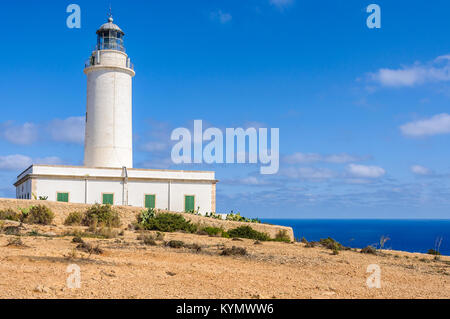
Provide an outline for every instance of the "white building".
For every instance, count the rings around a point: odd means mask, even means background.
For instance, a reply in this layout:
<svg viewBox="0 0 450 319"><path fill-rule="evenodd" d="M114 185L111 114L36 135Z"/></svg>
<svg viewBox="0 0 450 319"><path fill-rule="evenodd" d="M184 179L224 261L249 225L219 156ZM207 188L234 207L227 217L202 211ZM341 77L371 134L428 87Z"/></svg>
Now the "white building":
<svg viewBox="0 0 450 319"><path fill-rule="evenodd" d="M14 185L16 189L16 199L28 199L46 197L51 201L56 201L93 204L98 203L158 208L181 212L199 209L200 213L216 212L216 181L214 172L137 169L133 168L132 139L132 79L135 75L133 67L123 45L124 32L116 25L111 17L97 32L97 45L85 67L84 72L87 76L87 103L84 166L32 165L19 175Z"/></svg>

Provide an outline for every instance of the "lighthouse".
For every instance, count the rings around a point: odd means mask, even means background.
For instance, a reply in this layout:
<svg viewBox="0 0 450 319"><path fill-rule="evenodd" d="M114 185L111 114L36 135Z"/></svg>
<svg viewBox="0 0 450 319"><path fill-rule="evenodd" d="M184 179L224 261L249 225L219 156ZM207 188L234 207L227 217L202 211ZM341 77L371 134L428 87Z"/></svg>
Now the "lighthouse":
<svg viewBox="0 0 450 319"><path fill-rule="evenodd" d="M87 103L85 137L84 166L88 167L123 168L133 168L132 141L132 79L135 75L130 59L125 51L124 42L124 33L114 22L111 15L106 23L97 30L97 44L85 66L84 72L87 76Z"/></svg>
<svg viewBox="0 0 450 319"><path fill-rule="evenodd" d="M96 203L153 208L178 212L197 212L203 214L216 211L216 180L214 171L195 171L141 168L133 168L132 125L132 80L135 75L134 68L125 50L124 41L125 33L114 22L111 14L106 22L97 31L97 43L85 65L84 72L87 77L87 94L84 160L84 166L58 165L45 165L33 164L18 175L14 185L16 189L16 198L22 200L45 198L50 201L90 204Z"/></svg>

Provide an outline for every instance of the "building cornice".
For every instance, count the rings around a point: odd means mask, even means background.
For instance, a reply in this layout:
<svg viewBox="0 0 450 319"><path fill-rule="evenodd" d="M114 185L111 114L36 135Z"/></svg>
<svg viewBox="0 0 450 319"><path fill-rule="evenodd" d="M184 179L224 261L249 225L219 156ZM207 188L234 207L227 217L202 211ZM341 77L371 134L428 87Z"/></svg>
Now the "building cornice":
<svg viewBox="0 0 450 319"><path fill-rule="evenodd" d="M122 71L126 73L127 73L133 77L135 76L135 72L133 69L119 66L111 65L104 65L98 64L100 65L96 65L90 66L84 69L84 72L86 75L96 70L105 70Z"/></svg>
<svg viewBox="0 0 450 319"><path fill-rule="evenodd" d="M25 172L25 171L34 166L37 167L46 167L65 168L69 168L90 169L95 169L116 170L122 170L122 168L118 167L92 167L84 166L64 165L60 165L38 164L34 164L29 167L22 172L19 176ZM155 169L133 168L127 168L128 171L143 171L164 172L169 172L190 173L215 173L215 171L210 171L188 170L182 170L160 169Z"/></svg>
<svg viewBox="0 0 450 319"><path fill-rule="evenodd" d="M13 184L16 187L30 179L37 179L41 178L44 179L63 180L67 179L84 181L82 180L121 181L125 178L124 177L102 176L98 176L84 175L86 176L78 175L58 175L36 174L28 174ZM220 181L216 179L188 179L166 178L161 178L139 177L128 177L129 182L135 181L158 182L168 182L193 183L217 184Z"/></svg>

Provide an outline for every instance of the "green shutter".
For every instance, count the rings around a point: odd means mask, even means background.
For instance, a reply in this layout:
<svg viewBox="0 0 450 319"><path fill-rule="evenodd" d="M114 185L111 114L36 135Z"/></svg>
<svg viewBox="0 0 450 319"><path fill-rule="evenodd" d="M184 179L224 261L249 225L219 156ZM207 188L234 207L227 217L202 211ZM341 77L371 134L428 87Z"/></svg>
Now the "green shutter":
<svg viewBox="0 0 450 319"><path fill-rule="evenodd" d="M195 211L195 197L193 196L185 196L185 210L186 212Z"/></svg>
<svg viewBox="0 0 450 319"><path fill-rule="evenodd" d="M103 204L108 204L113 205L114 203L114 194L103 194Z"/></svg>
<svg viewBox="0 0 450 319"><path fill-rule="evenodd" d="M67 193L57 193L57 201L60 202L68 202L69 200L69 194Z"/></svg>
<svg viewBox="0 0 450 319"><path fill-rule="evenodd" d="M155 208L155 195L145 195L145 208Z"/></svg>

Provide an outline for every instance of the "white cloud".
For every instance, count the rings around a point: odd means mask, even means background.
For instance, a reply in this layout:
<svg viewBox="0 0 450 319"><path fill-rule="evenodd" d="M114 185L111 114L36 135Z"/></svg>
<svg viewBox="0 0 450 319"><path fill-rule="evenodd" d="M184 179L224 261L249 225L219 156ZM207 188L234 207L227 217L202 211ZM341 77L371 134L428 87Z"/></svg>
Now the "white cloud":
<svg viewBox="0 0 450 319"><path fill-rule="evenodd" d="M70 143L81 144L84 142L85 132L85 116L79 117L71 117L64 119L56 119L50 122L48 127L52 140L60 142L65 142Z"/></svg>
<svg viewBox="0 0 450 319"><path fill-rule="evenodd" d="M15 171L19 172L24 170L33 164L40 164L57 165L62 163L62 160L58 157L51 157L37 158L33 159L27 155L13 154L15 155L0 156L0 170L9 171Z"/></svg>
<svg viewBox="0 0 450 319"><path fill-rule="evenodd" d="M425 64L417 63L411 66L403 66L402 68L394 69L383 68L374 73L369 74L369 76L373 81L377 82L383 86L390 87L411 87L422 84L432 82L439 82L450 81L450 55L444 55L446 56L441 56L432 61Z"/></svg>
<svg viewBox="0 0 450 319"><path fill-rule="evenodd" d="M32 123L28 122L20 125L16 125L11 121L5 122L0 124L0 136L11 143L21 145L29 145L37 141L38 139L51 140L58 142L64 142L80 144L84 143L85 129L85 117L81 116L82 117L71 117L64 119L55 119L46 123Z"/></svg>
<svg viewBox="0 0 450 319"><path fill-rule="evenodd" d="M237 185L258 186L262 186L270 184L269 183L269 181L265 180L265 179L254 176L246 176L248 177L227 179L221 180L224 184L232 185L236 186Z"/></svg>
<svg viewBox="0 0 450 319"><path fill-rule="evenodd" d="M311 163L318 162L322 160L322 156L320 154L312 153L302 153L298 152L291 155L285 156L284 159L285 162L291 164L298 164Z"/></svg>
<svg viewBox="0 0 450 319"><path fill-rule="evenodd" d="M347 163L360 161L363 159L358 157L357 157L346 154L332 154L334 155L329 155L325 157L325 162L334 163Z"/></svg>
<svg viewBox="0 0 450 319"><path fill-rule="evenodd" d="M254 176L251 176L244 178L239 181L240 184L249 185L266 185L269 183L266 181L261 179Z"/></svg>
<svg viewBox="0 0 450 319"><path fill-rule="evenodd" d="M14 125L14 123L10 121L2 124L1 133L4 139L14 144L23 145L28 145L33 143L37 138L38 133L38 129L36 125L32 123L25 123L21 125Z"/></svg>
<svg viewBox="0 0 450 319"><path fill-rule="evenodd" d="M151 160L145 161L138 163L138 167L146 168L151 169L166 169L170 168L174 164L171 158L169 157L153 157Z"/></svg>
<svg viewBox="0 0 450 319"><path fill-rule="evenodd" d="M22 155L15 154L17 155L14 155L0 156L0 170L17 171L23 170L30 166L33 163L32 158Z"/></svg>
<svg viewBox="0 0 450 319"><path fill-rule="evenodd" d="M290 178L299 179L307 179L318 180L329 179L335 177L336 175L334 172L328 169L322 168L300 167L297 168L292 167L281 170L281 174Z"/></svg>
<svg viewBox="0 0 450 319"><path fill-rule="evenodd" d="M386 173L384 169L380 167L376 166L368 166L364 165L350 164L347 168L348 172L352 175L357 177L368 178L377 178L382 176Z"/></svg>
<svg viewBox="0 0 450 319"><path fill-rule="evenodd" d="M154 152L158 152L163 151L169 148L169 143L158 142L152 141L154 142L149 142L143 145L142 148L143 151Z"/></svg>
<svg viewBox="0 0 450 319"><path fill-rule="evenodd" d="M335 163L340 164L361 161L362 158L357 157L344 153L339 154L323 155L315 153L302 153L298 152L284 157L284 162L291 164L296 164L315 163L320 162Z"/></svg>
<svg viewBox="0 0 450 319"><path fill-rule="evenodd" d="M294 0L269 0L270 4L279 8L280 9L282 9L294 3Z"/></svg>
<svg viewBox="0 0 450 319"><path fill-rule="evenodd" d="M231 14L223 12L222 10L217 10L219 11L212 12L210 15L211 20L219 21L221 24L225 24L231 21L232 19L232 18Z"/></svg>
<svg viewBox="0 0 450 319"><path fill-rule="evenodd" d="M429 136L441 134L446 134L450 133L450 115L446 113L442 113L434 116L428 119L420 120L404 124L400 128L400 129L404 135L414 137Z"/></svg>
<svg viewBox="0 0 450 319"><path fill-rule="evenodd" d="M431 174L431 170L423 166L419 165L414 165L410 168L413 173L419 175L427 175Z"/></svg>

